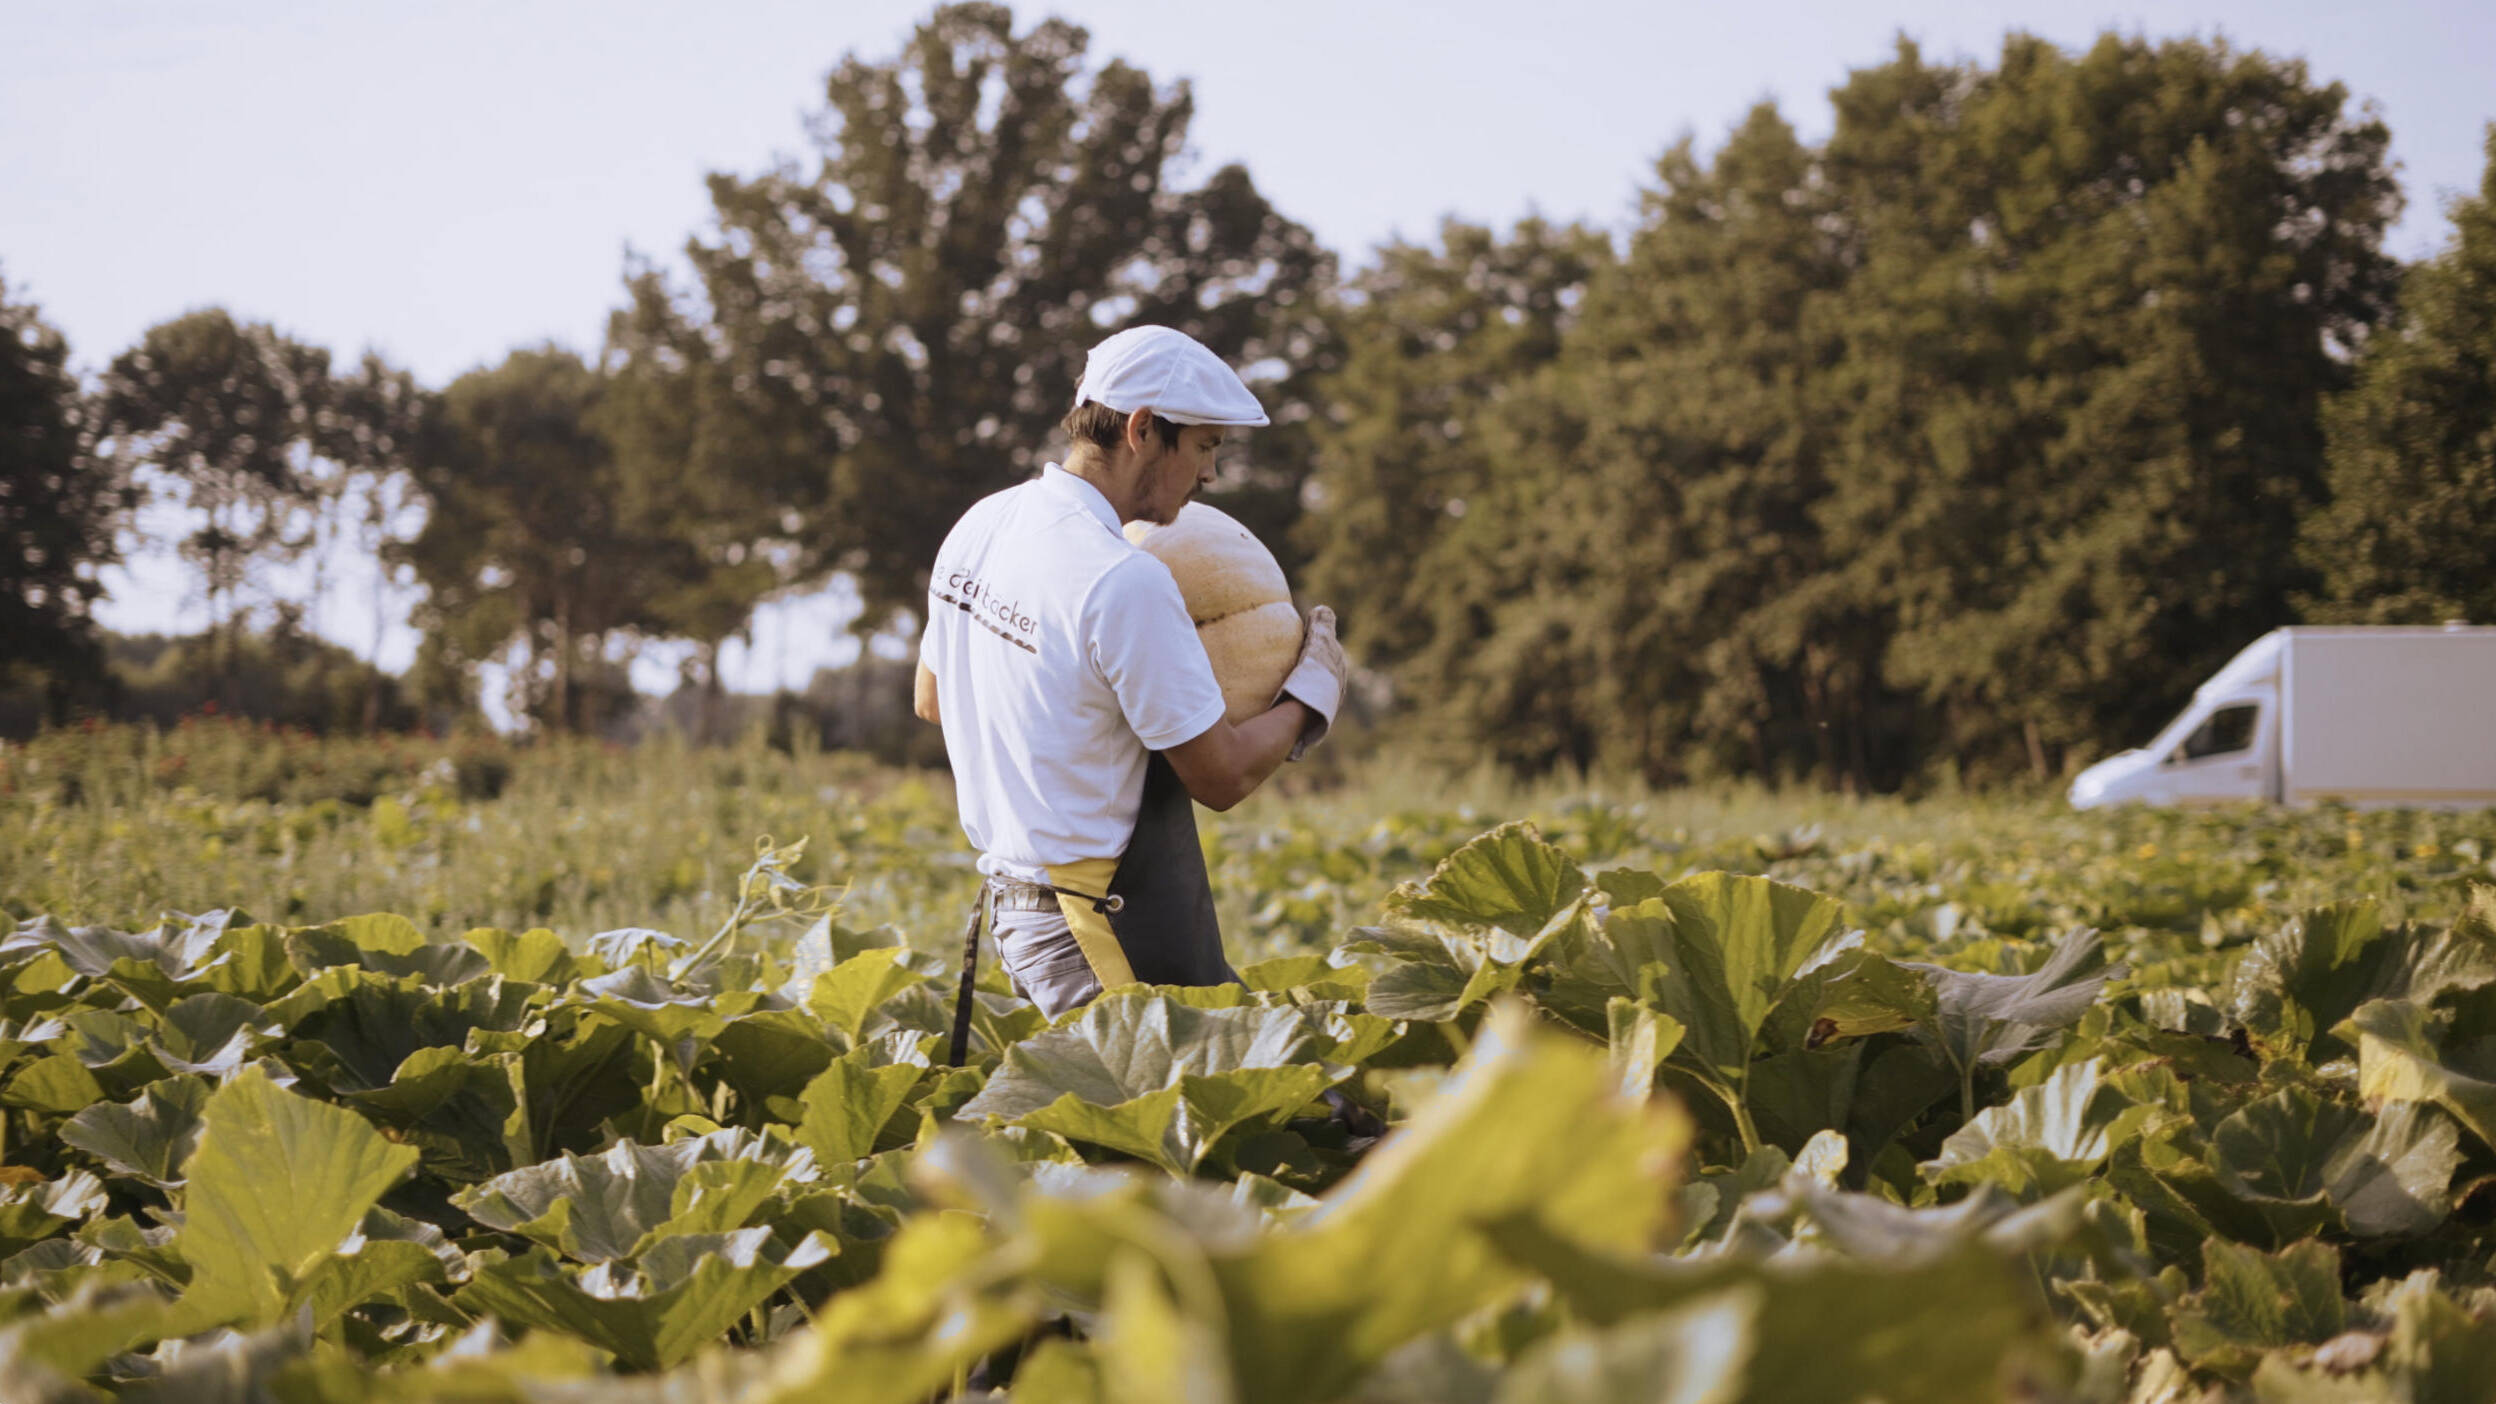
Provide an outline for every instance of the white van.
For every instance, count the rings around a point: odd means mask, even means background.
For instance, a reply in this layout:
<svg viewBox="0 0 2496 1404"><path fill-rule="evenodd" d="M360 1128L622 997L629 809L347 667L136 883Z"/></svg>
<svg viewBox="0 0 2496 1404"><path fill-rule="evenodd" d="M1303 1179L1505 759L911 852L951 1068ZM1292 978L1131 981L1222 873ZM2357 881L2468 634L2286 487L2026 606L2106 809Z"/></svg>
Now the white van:
<svg viewBox="0 0 2496 1404"><path fill-rule="evenodd" d="M2197 689L2191 704L2146 746L2100 761L2074 779L2068 797L2080 809L2118 803L2201 804L2257 799L2301 805L2337 801L2360 807L2478 808L2496 804L2496 627L2288 627L2260 637Z"/></svg>

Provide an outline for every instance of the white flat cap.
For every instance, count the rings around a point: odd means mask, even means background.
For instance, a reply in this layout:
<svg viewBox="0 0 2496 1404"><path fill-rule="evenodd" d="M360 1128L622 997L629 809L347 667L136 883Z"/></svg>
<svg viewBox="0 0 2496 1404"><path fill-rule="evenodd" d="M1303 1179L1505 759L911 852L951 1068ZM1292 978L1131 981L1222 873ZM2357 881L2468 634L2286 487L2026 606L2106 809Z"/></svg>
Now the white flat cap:
<svg viewBox="0 0 2496 1404"><path fill-rule="evenodd" d="M1123 414L1146 408L1163 418L1179 424L1254 427L1270 423L1257 399L1236 373L1206 346L1174 328L1142 325L1114 334L1090 350L1076 396L1077 405L1091 400Z"/></svg>

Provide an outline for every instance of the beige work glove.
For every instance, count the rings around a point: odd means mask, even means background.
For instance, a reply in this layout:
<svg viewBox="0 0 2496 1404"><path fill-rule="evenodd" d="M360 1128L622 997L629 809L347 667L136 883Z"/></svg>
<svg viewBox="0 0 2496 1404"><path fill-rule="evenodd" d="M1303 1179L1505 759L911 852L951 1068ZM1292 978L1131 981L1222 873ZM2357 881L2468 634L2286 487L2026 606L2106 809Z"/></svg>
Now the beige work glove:
<svg viewBox="0 0 2496 1404"><path fill-rule="evenodd" d="M1326 735L1339 709L1347 671L1346 657L1336 634L1335 613L1322 604L1309 610L1300 657L1285 682L1282 694L1302 702L1313 713L1313 720L1306 726L1287 759L1297 761Z"/></svg>

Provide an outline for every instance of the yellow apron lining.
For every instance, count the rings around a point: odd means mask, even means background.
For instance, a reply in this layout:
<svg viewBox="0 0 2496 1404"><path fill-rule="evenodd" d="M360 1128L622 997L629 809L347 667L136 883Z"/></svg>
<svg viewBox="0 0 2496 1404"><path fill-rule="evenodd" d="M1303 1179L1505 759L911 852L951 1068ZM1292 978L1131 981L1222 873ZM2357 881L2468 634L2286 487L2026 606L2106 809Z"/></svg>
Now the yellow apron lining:
<svg viewBox="0 0 2496 1404"><path fill-rule="evenodd" d="M1059 894L1058 904L1095 979L1104 990L1136 981L1136 977L1105 913L1099 912L1091 901ZM1105 895L1117 869L1117 858L1095 858L1047 867L1052 886L1095 895Z"/></svg>

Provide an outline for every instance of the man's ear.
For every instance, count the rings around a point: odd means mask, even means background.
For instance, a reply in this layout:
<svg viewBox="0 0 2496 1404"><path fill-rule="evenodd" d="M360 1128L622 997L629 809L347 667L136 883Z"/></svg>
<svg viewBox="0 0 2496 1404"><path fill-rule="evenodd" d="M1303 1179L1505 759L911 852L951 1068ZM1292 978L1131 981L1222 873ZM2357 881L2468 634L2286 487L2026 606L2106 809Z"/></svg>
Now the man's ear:
<svg viewBox="0 0 2496 1404"><path fill-rule="evenodd" d="M1149 453L1149 446L1155 439L1152 423L1155 412L1147 405L1131 412L1125 424L1124 437L1127 447L1139 456Z"/></svg>

